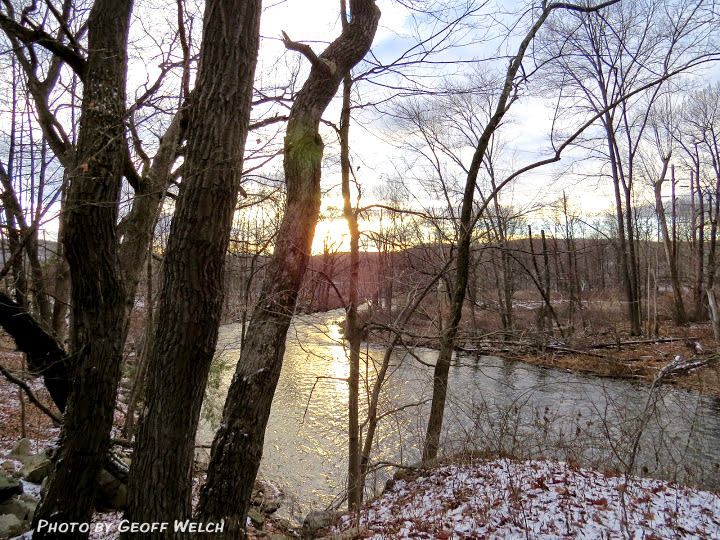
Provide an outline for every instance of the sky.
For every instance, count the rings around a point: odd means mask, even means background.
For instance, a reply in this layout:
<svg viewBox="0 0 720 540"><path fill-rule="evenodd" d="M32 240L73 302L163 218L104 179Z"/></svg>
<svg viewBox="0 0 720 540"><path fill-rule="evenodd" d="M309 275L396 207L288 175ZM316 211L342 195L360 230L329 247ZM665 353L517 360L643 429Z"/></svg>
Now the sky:
<svg viewBox="0 0 720 540"><path fill-rule="evenodd" d="M314 0L310 9L304 0L287 0L270 6L263 13L260 73L282 77L274 60L285 51L279 37L284 30L294 41L305 41L318 53L340 32L337 0ZM381 184L400 168L401 151L394 147L387 131L393 127L379 115L360 111L354 113L351 135L353 162L364 192L363 205L375 202L370 194L374 187ZM503 130L514 165L521 165L547 155L547 135L551 128L551 114L542 98L525 98L512 107L511 119ZM375 55L385 61L401 54L412 40L407 37L413 30L413 14L396 0L377 0L382 14L372 51ZM546 168L529 174L501 196L509 204L530 206L548 198L548 192L561 193L554 188L557 172L552 168ZM442 60L490 58L514 49L515 44L504 41L502 34L493 29L494 39L485 44L472 44L440 54ZM319 223L313 250L318 253L329 236L336 242L344 235L343 250L348 248L345 222L340 218ZM330 192L324 197L324 210L331 206L341 209L342 203L339 192L340 177L336 167L326 167L323 172L323 187ZM587 191L581 186L567 185L566 190L571 198L582 198L587 212L601 212L612 202L604 197L583 197ZM339 117L339 104L337 98L324 115L328 120L336 122ZM365 100L371 100L374 92L382 95L383 91L365 84L359 91ZM467 42L467 30L459 29L449 38ZM448 65L437 68L450 73L458 70ZM462 152L468 163L473 151L469 148ZM502 2L506 10L518 2ZM324 132L326 143L333 138L332 133ZM371 223L365 223L367 229L377 228ZM325 155L332 155L333 149L328 148ZM429 32L430 25L426 24L423 29ZM506 66L506 60L501 60L501 67Z"/></svg>
<svg viewBox="0 0 720 540"><path fill-rule="evenodd" d="M303 68L297 79L300 86L308 69L307 62L298 53L285 50L280 38L284 30L293 40L308 43L318 53L340 33L339 0L266 0L261 23L262 38L257 76L259 83L269 85L286 81L289 67L300 64ZM480 39L471 40L479 31L460 26L454 28L447 40L462 44L438 55L436 59L447 63L425 70L417 80L422 83L434 84L459 78L459 72L473 67L465 61L477 59L500 58L474 65L505 68L507 61L503 56L515 50L518 38L507 39L506 25L518 15L502 15L517 11L528 2L513 0L488 0L488 6L470 20L478 25L485 25ZM363 191L363 206L377 201L372 191L392 179L410 182L406 164L408 156L400 146L397 126L380 112L365 109L354 111L351 129L351 146L353 165ZM500 198L503 203L527 208L561 197L563 191L589 215L606 211L612 204L612 191L608 181L594 179L582 180L582 174L597 164L587 163L571 174L562 174L573 154L569 152L558 166L545 167L528 174L503 191ZM499 172L509 172L536 159L550 155L547 139L552 123L550 103L543 97L525 97L513 105L502 131L507 147L504 160L499 166ZM441 27L439 21L429 21L411 12L403 5L411 0L376 0L382 14L371 53L384 62L396 58L414 42L413 33L429 34ZM175 25L175 1L167 0L164 7L155 0L137 2L133 32L135 36L150 35L152 39L171 40L171 33L157 30L162 24ZM323 169L324 209L341 207L336 137L330 128L322 127L322 134L326 143L327 166ZM130 72L131 87L154 79L160 59L156 56L133 62ZM319 223L314 251L322 250L322 241L329 235L338 238L345 232L344 220L337 219ZM353 100L367 102L388 94L387 90L364 83L356 87ZM339 120L339 98L326 110L325 119L337 124ZM720 70L716 67L706 75L710 79L720 80ZM198 0L188 0L188 10L202 8ZM469 147L460 152L468 163L473 149ZM276 173L282 168L279 158L271 167ZM195 23L194 38L199 40L199 23ZM255 144L256 136L251 134L247 148ZM365 63L357 68L355 73L368 68ZM427 205L434 202L419 196ZM391 110L391 105L384 104L384 111ZM47 227L51 235L53 227L51 222ZM374 225L366 222L366 228L373 229ZM131 39L131 49L137 43Z"/></svg>
<svg viewBox="0 0 720 540"><path fill-rule="evenodd" d="M501 203L528 208L562 198L563 192L588 220L612 210L614 203L613 185L597 160L587 160L583 151L567 149L560 163L531 171L501 193ZM502 135L507 144L504 159L498 168L501 173L509 173L533 161L552 155L548 142L552 124L554 102L541 95L536 97L524 97L514 104L502 130ZM351 149L355 166L366 197L372 192L372 186L381 184L401 172L402 152L393 146L392 122L364 111L355 111L351 128ZM511 0L493 1L471 20L478 25L491 23L483 33L476 30L472 34L460 27L449 38L465 44L439 55L438 59L446 61L493 58L515 53L518 37L506 39L505 26L517 19L517 14L526 2ZM307 40L318 51L339 32L336 1L324 0L313 3L312 13L308 13L302 0L289 0L273 8L268 9L263 34L269 39L283 29L295 40ZM385 61L403 52L410 42L407 36L416 28L412 14L395 0L377 0L382 14L372 53ZM323 239L345 231L344 221L337 219L319 224L314 249L317 253L321 248ZM324 187L340 185L337 171L328 166L324 171ZM701 82L720 81L720 66L714 65L702 75ZM439 75L452 78L460 68L447 64L437 68ZM359 91L366 101L382 91L365 84ZM485 61L477 64L503 71L508 61L503 58L494 62ZM649 201L651 197L641 182L636 182L636 193L641 200ZM337 190L326 197L325 204L340 207L341 202ZM334 121L340 116L337 101L328 110L325 117ZM688 172L678 167L679 184L687 184ZM473 148L466 148L462 153L465 163L469 163ZM468 38L479 33L486 40L481 43L473 42ZM518 33L523 34L529 20L525 18L525 26L518 27ZM426 23L420 27L428 34L432 25ZM537 219L542 219L542 212L538 212ZM277 39L274 44L281 47Z"/></svg>

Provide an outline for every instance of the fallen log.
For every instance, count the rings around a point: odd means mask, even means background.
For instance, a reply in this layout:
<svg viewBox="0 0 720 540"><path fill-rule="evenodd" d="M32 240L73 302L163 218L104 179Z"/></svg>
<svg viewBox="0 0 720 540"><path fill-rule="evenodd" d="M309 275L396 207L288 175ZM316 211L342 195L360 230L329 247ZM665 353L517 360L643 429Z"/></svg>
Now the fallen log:
<svg viewBox="0 0 720 540"><path fill-rule="evenodd" d="M683 341L691 341L701 339L697 337L683 337L679 338L664 338L641 340L636 340L616 342L597 344L590 345L585 348L589 349L596 349L618 347L629 345L651 344L676 342Z"/></svg>
<svg viewBox="0 0 720 540"><path fill-rule="evenodd" d="M687 373L691 371L717 363L720 358L720 356L710 356L712 357L703 358L693 357L686 360L679 359L672 362L663 367L658 374L658 378L660 378Z"/></svg>

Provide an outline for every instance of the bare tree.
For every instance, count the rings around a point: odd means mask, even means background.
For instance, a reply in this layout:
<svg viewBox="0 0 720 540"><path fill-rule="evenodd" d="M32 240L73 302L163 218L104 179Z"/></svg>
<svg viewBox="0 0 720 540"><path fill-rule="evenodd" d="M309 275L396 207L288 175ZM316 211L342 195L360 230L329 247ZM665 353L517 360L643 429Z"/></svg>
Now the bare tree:
<svg viewBox="0 0 720 540"><path fill-rule="evenodd" d="M64 240L72 282L72 314L73 326L70 336L70 347L74 356L75 380L68 404L61 433L60 452L48 482L47 491L35 515L34 525L41 519L53 523L89 521L93 508L97 473L102 465L109 441L121 364L125 292L123 287L117 250L117 229L118 203L125 161L124 143L125 93L127 58L126 48L132 2L121 3L99 0L94 4L88 20L88 58L80 63L83 67L84 96L77 149L68 169L71 180L68 196ZM38 538L50 537L46 529L35 533ZM76 58L77 54L68 48L68 57Z"/></svg>
<svg viewBox="0 0 720 540"><path fill-rule="evenodd" d="M638 168L639 153L648 124L650 109L660 94L662 85L656 85L633 101L624 101L616 108L608 108L609 104L662 74L687 71L713 58L715 54L711 39L712 9L706 2L691 0L653 0L645 2L619 3L603 13L570 12L550 28L546 46L552 62L561 68L552 81L561 88L560 97L567 103L566 112L582 118L583 113L608 110L602 119L602 137L605 151L591 140L585 142L595 156L600 154L607 165L614 189L622 281L624 285L631 334L639 334L641 330L641 276L633 207L634 183Z"/></svg>
<svg viewBox="0 0 720 540"><path fill-rule="evenodd" d="M473 226L475 221L474 198L478 174L493 134L517 95L518 88L516 78L520 72L526 51L544 23L555 10L563 9L581 12L592 12L616 3L614 0L589 7L579 5L553 2L548 4L543 3L533 24L519 45L516 55L512 58L504 79L504 83L493 112L479 136L467 175L459 221L460 227L456 249L456 278L452 298L450 318L442 337L440 350L434 372L432 405L423 450L423 462L435 459L438 452L442 427L447 389L449 369L467 288L469 259ZM486 205L482 205L478 212L484 211Z"/></svg>
<svg viewBox="0 0 720 540"><path fill-rule="evenodd" d="M662 188L672 167L673 173L672 182L675 183L674 172L674 164L671 168L670 162L673 152L673 142L671 133L673 129L672 105L668 99L658 101L651 122L651 128L653 143L650 147L654 150L647 155L640 155L643 163L644 174L653 187L657 217L662 238L666 262L669 269L675 309L675 320L678 325L686 323L687 319L678 269L677 254L670 229L667 223L666 212L663 201ZM661 167L659 172L654 164L658 157ZM675 199L671 203L674 209L676 204ZM674 226L675 216L673 211L673 228ZM674 198L674 184L673 186L673 200Z"/></svg>
<svg viewBox="0 0 720 540"><path fill-rule="evenodd" d="M268 267L260 299L254 310L233 381L229 389L221 425L213 443L207 481L203 488L197 513L202 519L216 521L225 518L226 528L225 537L235 537L242 534L252 489L262 454L264 436L274 392L282 364L286 337L309 256L320 204L320 183L323 143L318 131L321 115L336 93L341 82L353 66L363 58L369 49L376 31L380 13L373 0L350 0L351 19L337 39L319 56L307 45L295 42L284 36L285 47L302 53L311 63L311 71L303 87L297 95L289 115L284 152L284 166L287 189L287 203L271 262Z"/></svg>
<svg viewBox="0 0 720 540"><path fill-rule="evenodd" d="M211 362L214 355L223 303L224 267L240 183L245 141L248 130L254 75L259 43L261 1L226 0L206 3L203 37L196 86L190 111L187 150L181 186L165 254L157 314L157 327L148 369L147 392L130 473L126 519L135 522L154 522L188 518L191 513L192 466L194 454L194 439ZM148 536L129 533L124 538Z"/></svg>

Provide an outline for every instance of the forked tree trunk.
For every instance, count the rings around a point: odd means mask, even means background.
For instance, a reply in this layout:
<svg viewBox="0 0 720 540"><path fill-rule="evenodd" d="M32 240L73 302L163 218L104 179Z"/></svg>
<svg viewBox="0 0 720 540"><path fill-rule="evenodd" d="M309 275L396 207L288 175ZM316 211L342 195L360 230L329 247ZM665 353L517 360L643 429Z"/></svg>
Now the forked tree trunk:
<svg viewBox="0 0 720 540"><path fill-rule="evenodd" d="M163 136L151 166L138 181L131 210L122 220L118 226L118 234L123 240L119 247L119 256L122 280L126 291L125 320L123 327L123 344L129 331L130 316L135 304L136 293L146 257L151 253L151 245L165 193L171 182L171 170L177 158L177 151L186 132L183 126L187 117L187 111L181 108L176 114Z"/></svg>
<svg viewBox="0 0 720 540"><path fill-rule="evenodd" d="M130 472L126 518L133 522L170 522L187 519L191 516L192 467L195 435L208 376L216 345L224 294L224 266L241 177L244 146L249 124L252 92L259 42L260 0L221 0L206 3L203 36L195 94L191 105L185 170L166 250L157 310L156 334L149 359L145 406L138 428L134 457ZM121 538L166 538L164 533L128 533Z"/></svg>
<svg viewBox="0 0 720 540"><path fill-rule="evenodd" d="M46 493L35 515L34 526L42 519L53 523L89 521L93 510L97 476L108 448L121 362L121 346L124 297L117 253L116 225L124 159L125 86L127 59L126 48L132 1L96 0L88 20L88 54L78 144L68 196L63 240L72 280L72 328L70 343L75 369L75 380L68 404L60 437L60 451L50 476ZM35 539L53 537L45 529L34 534ZM88 535L77 533L77 539Z"/></svg>
<svg viewBox="0 0 720 540"><path fill-rule="evenodd" d="M213 442L206 484L201 493L198 514L200 519L210 521L225 520L225 532L216 538L237 538L243 534L251 492L262 455L264 436L274 393L281 369L287 333L309 257L320 206L320 184L323 143L318 132L321 115L336 93L341 82L353 66L363 58L369 49L376 31L380 13L373 0L350 0L352 19L335 41L318 58L308 46L292 42L285 36L285 46L300 51L312 61L311 73L297 96L290 113L284 147L284 168L287 187L287 202L272 258L269 264L259 300L252 315L238 366L227 396L221 426Z"/></svg>
<svg viewBox="0 0 720 540"><path fill-rule="evenodd" d="M626 303L631 330L631 335L639 335L641 331L641 320L637 309L638 303L635 297L635 289L633 285L633 273L631 269L632 262L629 253L628 238L633 232L626 229L621 190L620 166L615 149L616 145L614 135L614 122L612 114L608 111L603 117L605 131L614 189L619 246L620 266L619 270L625 291ZM601 87L601 92L606 90ZM604 102L607 103L607 97Z"/></svg>

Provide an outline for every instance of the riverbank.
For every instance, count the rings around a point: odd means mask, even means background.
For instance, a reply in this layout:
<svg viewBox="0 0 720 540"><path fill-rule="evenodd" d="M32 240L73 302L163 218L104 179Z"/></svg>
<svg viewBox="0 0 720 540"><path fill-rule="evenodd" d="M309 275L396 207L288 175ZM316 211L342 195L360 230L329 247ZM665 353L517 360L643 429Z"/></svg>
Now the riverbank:
<svg viewBox="0 0 720 540"><path fill-rule="evenodd" d="M650 540L664 538L717 538L720 534L720 497L716 494L657 480L630 476L610 476L594 470L580 468L564 462L511 460L503 458L491 460L469 459L456 461L434 469L418 471L415 476L401 477L390 485L383 495L363 508L358 516L347 516L329 533L328 538L407 539L462 539L551 538L644 538Z"/></svg>
<svg viewBox="0 0 720 540"><path fill-rule="evenodd" d="M540 538L558 536L566 530L577 536L619 538L625 523L644 528L633 529L648 539L675 536L693 536L697 538L715 538L720 534L720 512L717 497L713 494L656 480L629 478L612 473L580 468L567 463L550 461L476 460L460 459L434 469L417 471L415 475L399 474L381 498L370 503L363 511L360 523L364 537L383 538L495 538L522 537L525 530ZM10 448L20 433L20 405L17 389L2 379L0 383L0 439L0 461L6 459ZM25 415L26 432L32 443L32 451L39 454L57 435L57 429L47 417L26 402ZM252 526L249 537L278 540L296 535L298 531L271 517L266 517ZM93 522L106 524L114 532L93 534L93 540L115 540L122 512L96 513ZM347 520L335 533L336 538L349 538L340 534L351 531L357 523ZM32 389L46 400L40 380L31 382ZM3 360L19 362L19 355Z"/></svg>
<svg viewBox="0 0 720 540"><path fill-rule="evenodd" d="M667 323L658 335L650 338L631 336L621 329L594 333L588 330L563 337L533 331L495 332L478 335L468 325L468 317L464 317L457 340L456 350L458 354L472 356L494 356L539 366L604 377L652 383L663 369L672 364L672 368L665 370L661 383L720 398L720 356L717 352L711 325L706 323L678 326ZM430 328L422 318L411 319L405 330L404 344L439 350L440 342L438 330ZM381 346L387 342L387 327L381 324L378 330L369 332L367 340Z"/></svg>

